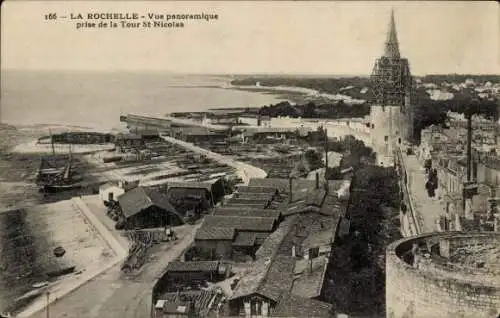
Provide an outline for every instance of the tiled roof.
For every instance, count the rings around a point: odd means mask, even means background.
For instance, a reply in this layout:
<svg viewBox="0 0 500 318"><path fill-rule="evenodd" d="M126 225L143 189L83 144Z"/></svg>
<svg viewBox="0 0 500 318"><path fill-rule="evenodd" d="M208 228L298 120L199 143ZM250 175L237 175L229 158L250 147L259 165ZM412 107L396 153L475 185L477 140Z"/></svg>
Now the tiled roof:
<svg viewBox="0 0 500 318"><path fill-rule="evenodd" d="M293 191L292 194L292 202L300 201L301 200L305 200L309 194L310 191L314 191L317 189L312 190L305 188L301 189L298 189Z"/></svg>
<svg viewBox="0 0 500 318"><path fill-rule="evenodd" d="M278 303L291 292L301 293L310 297L317 297L319 294L323 285L327 259L325 258L314 261L313 274L310 278L307 273L303 273L299 279L297 284L302 285L294 287L295 276L294 272L296 264L295 258L291 254L292 245L302 247L301 241L305 238L307 240L309 236L313 236L310 240L314 242L314 237L317 232L329 230L332 236L335 230L331 227L335 222L334 218L327 216L318 216L309 214L307 215L297 215L287 219L281 224L279 229L270 235L266 241L256 253L257 260L249 274L242 277L236 288L233 299L252 294L259 294L272 300Z"/></svg>
<svg viewBox="0 0 500 318"><path fill-rule="evenodd" d="M288 293L292 287L293 281L293 274L295 263L295 258L291 255L284 255L278 254L272 261L266 276L266 277L255 292L277 302L279 301L281 296Z"/></svg>
<svg viewBox="0 0 500 318"><path fill-rule="evenodd" d="M282 214L284 216L309 212L313 212L330 216L343 216L347 209L348 201L339 199L336 192L330 191L326 193L322 190L315 190L305 195L303 199L295 201L289 204L283 209Z"/></svg>
<svg viewBox="0 0 500 318"><path fill-rule="evenodd" d="M273 230L275 222L275 218L255 217L248 217L226 216L209 215L205 217L203 227L222 227L233 228L240 231L258 231L269 232Z"/></svg>
<svg viewBox="0 0 500 318"><path fill-rule="evenodd" d="M166 272L197 272L201 271L210 272L214 272L218 270L219 265L219 261L191 261L187 262L173 261L167 264Z"/></svg>
<svg viewBox="0 0 500 318"><path fill-rule="evenodd" d="M297 248L297 255L304 253L307 246L328 245L333 240L340 217L344 215L347 202L339 199L336 192L345 181L329 182L329 189L322 207L314 207L320 215L293 213L282 222L277 230L269 236L256 253L256 260L249 273L242 277L235 290L232 299L238 298L254 294L259 294L277 303L283 312L291 305L281 303L289 298L293 289L295 277L294 270L297 263L291 253L293 245ZM314 279L309 280L307 275L303 274L299 279L303 291L298 285L295 289L296 292L300 291L311 297L317 297L321 291L327 259L323 257L323 261L319 260L314 261L319 268L314 267ZM311 316L310 313L301 312L299 307L289 312L291 316L302 317ZM294 203L298 210L302 208L311 209L312 205L306 205L307 195L302 200ZM331 306L322 307L327 313ZM317 193L322 191L313 190Z"/></svg>
<svg viewBox="0 0 500 318"><path fill-rule="evenodd" d="M318 189L320 190L313 189L315 190L309 190L307 195L306 198L306 204L308 205L312 205L316 206L321 207L324 198L326 194L326 191L323 189Z"/></svg>
<svg viewBox="0 0 500 318"><path fill-rule="evenodd" d="M195 240L233 240L235 236L235 229L228 227L216 227L203 224L203 226L198 229L195 236Z"/></svg>
<svg viewBox="0 0 500 318"><path fill-rule="evenodd" d="M170 203L167 198L160 193L153 190L147 189L142 187L138 187L131 190L118 197L118 201L125 217L130 217L152 206L156 206L161 208L169 212L177 214L176 210Z"/></svg>
<svg viewBox="0 0 500 318"><path fill-rule="evenodd" d="M194 300L195 311L202 317L206 317L210 310L209 307L213 300L213 299L217 297L217 293L213 291L197 290L195 291L186 291L166 293L158 297L158 300L166 300L164 310L165 314L177 313L177 309L179 305L183 305L187 306L188 302L183 299L190 299Z"/></svg>
<svg viewBox="0 0 500 318"><path fill-rule="evenodd" d="M293 295L289 295L286 297L284 297L275 310L272 315L276 317L332 317L333 305L325 302L316 300Z"/></svg>
<svg viewBox="0 0 500 318"><path fill-rule="evenodd" d="M312 273L311 270L311 264L309 260L302 259L297 261L295 264L295 274L301 275L294 280L293 287L291 293L298 296L310 298L315 298L320 296L324 281L324 277L326 272L327 259L323 255L312 260Z"/></svg>
<svg viewBox="0 0 500 318"><path fill-rule="evenodd" d="M105 190L109 189L110 188L118 188L118 182L114 181L109 181L111 182L108 182L99 186L99 189L104 191Z"/></svg>
<svg viewBox="0 0 500 318"><path fill-rule="evenodd" d="M236 237L233 243L233 246L246 246L244 247L252 246L255 244L256 238L256 234L251 232L241 232L237 233Z"/></svg>
<svg viewBox="0 0 500 318"><path fill-rule="evenodd" d="M270 233L262 232L255 232L255 243L258 245L262 245L270 235Z"/></svg>
<svg viewBox="0 0 500 318"><path fill-rule="evenodd" d="M282 242L291 229L295 221L295 217L292 217L282 222L277 230L270 234L256 253L256 260L251 267L249 272L242 277L238 283L231 299L235 299L256 293L265 280L272 262Z"/></svg>
<svg viewBox="0 0 500 318"><path fill-rule="evenodd" d="M222 215L230 216L253 217L268 217L278 219L280 215L280 211L272 209L246 208L238 208L230 206L217 207L213 215L224 216Z"/></svg>
<svg viewBox="0 0 500 318"><path fill-rule="evenodd" d="M322 220L324 228L323 230L318 229L306 237L302 244L303 248L306 249L313 247L331 244L333 241L335 232L335 228L333 228L335 220L331 218L323 218Z"/></svg>
<svg viewBox="0 0 500 318"><path fill-rule="evenodd" d="M312 212L320 213L321 209L318 207L306 204L306 200L300 200L302 201L297 201L288 205L288 206L282 213L282 215L286 217L291 215L303 213Z"/></svg>
<svg viewBox="0 0 500 318"><path fill-rule="evenodd" d="M319 212L323 215L328 215L337 217L341 217L345 215L347 208L348 204L348 200L341 200L337 197L336 193L333 193L329 192L326 196L322 206L321 208L321 212Z"/></svg>

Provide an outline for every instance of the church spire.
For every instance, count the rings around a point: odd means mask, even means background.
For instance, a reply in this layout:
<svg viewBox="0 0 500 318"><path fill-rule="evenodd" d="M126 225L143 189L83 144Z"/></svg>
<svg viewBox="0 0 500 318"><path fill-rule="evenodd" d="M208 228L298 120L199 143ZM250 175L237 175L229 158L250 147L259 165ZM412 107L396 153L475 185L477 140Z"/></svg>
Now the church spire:
<svg viewBox="0 0 500 318"><path fill-rule="evenodd" d="M399 46L397 38L396 28L394 16L394 10L392 10L391 13L390 23L389 26L389 30L387 34L387 38L385 44L385 48L384 55L385 57L394 58L400 58Z"/></svg>

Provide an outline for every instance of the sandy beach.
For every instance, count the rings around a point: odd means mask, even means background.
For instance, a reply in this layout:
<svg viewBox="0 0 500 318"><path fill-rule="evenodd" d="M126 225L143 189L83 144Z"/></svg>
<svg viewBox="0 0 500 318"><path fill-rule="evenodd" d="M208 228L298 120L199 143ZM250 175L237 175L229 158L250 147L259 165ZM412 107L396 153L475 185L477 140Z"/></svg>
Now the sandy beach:
<svg viewBox="0 0 500 318"><path fill-rule="evenodd" d="M18 258L12 249L2 252L2 256L11 266L13 271L32 273L24 278L25 282L21 286L19 280L12 288L24 293L7 306L13 311L19 310L18 306L25 306L23 316L29 316L28 312L34 312L45 306L46 297L39 297L31 304L28 299L46 292L50 292L54 299L63 295L76 286L86 281L122 259L126 254L125 248L109 238L109 234L89 211L85 204L78 198L55 203L40 205L23 209L23 212L9 212L19 214L15 216L1 215L10 219L14 217L23 220L23 232L16 235L23 238L23 247L26 251L31 250L36 251L36 258L29 264L15 265L23 260ZM49 270L54 267L76 266L74 272L54 279L49 278L50 284L40 290L30 286L31 282L39 282L44 280L44 273L33 268ZM63 257L58 258L53 255L52 250L59 245L66 251ZM9 287L9 276L1 279L6 283L5 287ZM31 239L32 243L27 244Z"/></svg>

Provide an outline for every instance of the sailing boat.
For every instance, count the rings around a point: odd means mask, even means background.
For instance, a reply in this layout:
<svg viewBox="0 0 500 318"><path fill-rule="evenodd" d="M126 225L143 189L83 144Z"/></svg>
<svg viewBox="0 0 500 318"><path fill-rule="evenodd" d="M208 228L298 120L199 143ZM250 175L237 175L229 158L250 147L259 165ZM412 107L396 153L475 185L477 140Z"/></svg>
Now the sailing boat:
<svg viewBox="0 0 500 318"><path fill-rule="evenodd" d="M56 160L53 138L51 133L52 153L52 158L42 158L41 164L38 172L37 183L45 192L58 192L81 187L81 176L77 176L72 169L73 160L72 159L71 145L69 145L69 156L66 160L63 165L58 164L58 160Z"/></svg>
<svg viewBox="0 0 500 318"><path fill-rule="evenodd" d="M73 161L71 149L71 145L69 145L69 157L67 162L64 168L62 175L56 178L49 184L45 184L43 189L47 192L59 192L79 188L82 186L81 182L83 178L80 176L75 174L72 169Z"/></svg>

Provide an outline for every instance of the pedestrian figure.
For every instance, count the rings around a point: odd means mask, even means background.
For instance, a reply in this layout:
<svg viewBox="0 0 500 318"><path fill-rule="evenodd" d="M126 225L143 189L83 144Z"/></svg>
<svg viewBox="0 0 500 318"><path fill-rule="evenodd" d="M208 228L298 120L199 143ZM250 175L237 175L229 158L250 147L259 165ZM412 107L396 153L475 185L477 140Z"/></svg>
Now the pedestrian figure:
<svg viewBox="0 0 500 318"><path fill-rule="evenodd" d="M430 159L426 159L424 162L424 166L426 174L428 174L429 173L431 168L432 168L432 160Z"/></svg>

